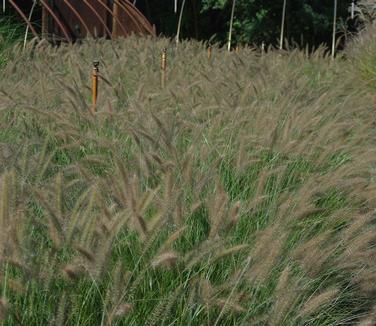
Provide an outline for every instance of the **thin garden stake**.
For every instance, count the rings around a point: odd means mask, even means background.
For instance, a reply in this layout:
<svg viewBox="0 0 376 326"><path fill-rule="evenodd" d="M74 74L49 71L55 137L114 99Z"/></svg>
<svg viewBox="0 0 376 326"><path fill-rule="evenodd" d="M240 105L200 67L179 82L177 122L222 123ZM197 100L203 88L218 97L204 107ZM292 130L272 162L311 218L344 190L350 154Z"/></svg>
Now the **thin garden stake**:
<svg viewBox="0 0 376 326"><path fill-rule="evenodd" d="M355 3L356 2L352 1L351 8L351 19L354 19L355 15Z"/></svg>
<svg viewBox="0 0 376 326"><path fill-rule="evenodd" d="M6 7L6 2L5 4L6 0L3 0L3 4L2 9L3 7L3 13L5 13Z"/></svg>
<svg viewBox="0 0 376 326"><path fill-rule="evenodd" d="M284 34L285 22L286 14L286 10L287 0L284 0L282 14L282 20L281 27L280 40L279 49L282 50L283 46Z"/></svg>
<svg viewBox="0 0 376 326"><path fill-rule="evenodd" d="M178 44L180 39L180 34L182 19L184 9L186 0L183 0L180 12L178 23L176 39L176 44Z"/></svg>
<svg viewBox="0 0 376 326"><path fill-rule="evenodd" d="M230 26L228 38L228 50L230 53L231 47L232 34L233 24L234 16L236 0L233 0L232 9L231 13Z"/></svg>
<svg viewBox="0 0 376 326"><path fill-rule="evenodd" d="M35 0L34 0L32 5L28 19L30 22L32 17L37 1ZM29 25L27 25L24 38L23 48L25 49L28 35L29 29ZM5 7L5 0L3 4ZM4 6L3 9L5 8Z"/></svg>
<svg viewBox="0 0 376 326"><path fill-rule="evenodd" d="M334 0L334 9L333 26L332 44L332 58L334 61L335 56L336 38L336 31L337 13L337 0Z"/></svg>
<svg viewBox="0 0 376 326"><path fill-rule="evenodd" d="M99 67L99 61L94 61L93 63L92 82L92 105L93 103L92 111L95 112L96 108L97 101L98 95L98 85Z"/></svg>
<svg viewBox="0 0 376 326"><path fill-rule="evenodd" d="M211 59L212 53L212 48L210 45L208 48L208 53L207 53L209 61Z"/></svg>
<svg viewBox="0 0 376 326"><path fill-rule="evenodd" d="M167 50L165 47L162 51L161 58L161 85L163 89L165 87L166 79L167 61Z"/></svg>
<svg viewBox="0 0 376 326"><path fill-rule="evenodd" d="M176 14L177 13L178 5L178 1L176 0L174 0L174 13Z"/></svg>

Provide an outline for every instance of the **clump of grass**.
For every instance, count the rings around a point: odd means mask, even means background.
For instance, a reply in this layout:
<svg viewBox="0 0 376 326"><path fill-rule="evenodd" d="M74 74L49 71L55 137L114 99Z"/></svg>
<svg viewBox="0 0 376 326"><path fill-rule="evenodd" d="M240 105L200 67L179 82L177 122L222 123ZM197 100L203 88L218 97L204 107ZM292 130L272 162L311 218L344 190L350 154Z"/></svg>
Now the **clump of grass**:
<svg viewBox="0 0 376 326"><path fill-rule="evenodd" d="M357 36L350 42L345 51L345 55L349 58L351 64L355 69L351 71L352 74L360 77L358 81L366 87L370 87L374 90L376 88L375 75L376 71L375 70L376 57L374 53L375 49L375 34L376 26L375 22L376 14L376 9L373 1L365 0L360 2L357 4L358 14L358 18L362 24L361 25L361 30Z"/></svg>
<svg viewBox="0 0 376 326"><path fill-rule="evenodd" d="M217 324L334 324L370 320L375 290L374 279L376 188L372 184L375 160L372 101L367 88L359 88L352 78L342 78L348 67L344 61L331 62L322 48L310 56L297 50L281 53L269 52L261 56L247 47L237 56L215 47L209 63L204 44L184 41L169 55L169 68L165 88L160 87L159 50L169 45L167 40L138 39L133 37L110 44L102 39L54 48L42 43L29 45L28 49L13 48L13 58L3 70L0 85L2 100L0 104L0 204L0 271L2 296L0 316L7 324L97 324L178 324L210 325ZM90 69L93 58L100 58L102 62L99 99L95 115L90 112Z"/></svg>
<svg viewBox="0 0 376 326"><path fill-rule="evenodd" d="M11 16L2 16L0 19L0 69L5 66L6 62L7 62L8 58L7 50L22 39L22 33L23 29L21 24L16 22Z"/></svg>
<svg viewBox="0 0 376 326"><path fill-rule="evenodd" d="M357 14L357 18L362 22L368 24L372 23L375 21L376 17L376 10L375 3L371 0L361 0L357 2L356 10Z"/></svg>

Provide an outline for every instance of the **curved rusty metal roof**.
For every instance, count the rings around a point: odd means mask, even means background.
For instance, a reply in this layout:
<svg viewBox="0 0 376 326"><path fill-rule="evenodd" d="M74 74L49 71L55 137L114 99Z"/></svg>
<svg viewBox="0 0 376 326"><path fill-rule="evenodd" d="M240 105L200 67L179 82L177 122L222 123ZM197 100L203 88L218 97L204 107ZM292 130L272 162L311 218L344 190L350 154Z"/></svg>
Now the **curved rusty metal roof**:
<svg viewBox="0 0 376 326"><path fill-rule="evenodd" d="M114 38L122 36L125 37L133 33L141 35L150 35L155 36L155 29L138 9L128 0L82 0L78 1L74 0L38 0L38 4L42 7L42 34L52 35L69 42L89 36L94 37L103 37ZM15 0L8 0L9 3L26 23L34 36L40 38L38 31L21 7L26 3ZM29 0L31 4L34 0Z"/></svg>

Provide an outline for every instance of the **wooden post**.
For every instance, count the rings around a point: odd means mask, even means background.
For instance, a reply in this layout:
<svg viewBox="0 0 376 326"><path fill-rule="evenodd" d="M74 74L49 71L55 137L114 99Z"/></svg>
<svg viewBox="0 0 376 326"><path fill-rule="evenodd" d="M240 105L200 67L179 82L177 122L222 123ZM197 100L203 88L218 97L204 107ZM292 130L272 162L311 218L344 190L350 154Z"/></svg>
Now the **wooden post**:
<svg viewBox="0 0 376 326"><path fill-rule="evenodd" d="M165 47L162 51L161 60L161 85L163 89L165 87L166 79L167 61L167 50Z"/></svg>
<svg viewBox="0 0 376 326"><path fill-rule="evenodd" d="M96 107L98 95L98 84L99 66L99 61L94 61L93 63L92 82L92 101L93 107L92 105L92 110L93 114L96 110Z"/></svg>

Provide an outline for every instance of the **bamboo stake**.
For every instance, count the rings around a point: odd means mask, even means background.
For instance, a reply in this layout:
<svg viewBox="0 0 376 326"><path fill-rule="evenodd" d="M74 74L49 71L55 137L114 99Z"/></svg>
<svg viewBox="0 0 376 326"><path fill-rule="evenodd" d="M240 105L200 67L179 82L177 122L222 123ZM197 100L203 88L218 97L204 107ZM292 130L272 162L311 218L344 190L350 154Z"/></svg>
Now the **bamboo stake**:
<svg viewBox="0 0 376 326"><path fill-rule="evenodd" d="M161 58L161 84L162 88L164 88L166 83L166 79L167 61L167 50L165 47L162 51Z"/></svg>
<svg viewBox="0 0 376 326"><path fill-rule="evenodd" d="M92 105L93 103L92 111L93 113L97 110L96 109L98 94L98 85L99 67L99 61L94 61L93 63L92 82Z"/></svg>
<svg viewBox="0 0 376 326"><path fill-rule="evenodd" d="M228 38L228 50L230 53L231 48L232 32L233 28L233 24L235 8L236 0L233 0L231 13L230 26Z"/></svg>
<svg viewBox="0 0 376 326"><path fill-rule="evenodd" d="M337 14L337 0L334 0L334 9L333 26L332 44L332 60L334 60L335 56L336 38L336 32Z"/></svg>
<svg viewBox="0 0 376 326"><path fill-rule="evenodd" d="M28 19L30 22L36 5L36 0L34 0L32 5ZM29 29L29 25L27 25L24 38L23 48L25 49L28 35Z"/></svg>
<svg viewBox="0 0 376 326"><path fill-rule="evenodd" d="M182 19L184 9L186 0L183 0L182 6L180 12L178 23L176 39L176 44L178 44L180 39L180 34Z"/></svg>
<svg viewBox="0 0 376 326"><path fill-rule="evenodd" d="M287 0L284 0L283 6L282 17L281 29L280 40L279 49L282 50L283 48L284 33L285 25L286 12Z"/></svg>

